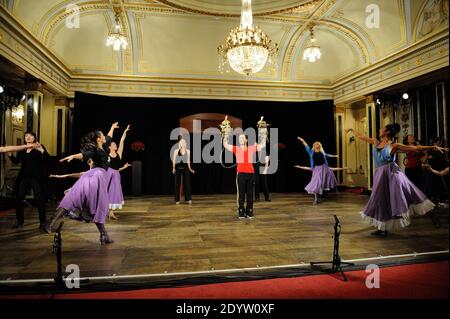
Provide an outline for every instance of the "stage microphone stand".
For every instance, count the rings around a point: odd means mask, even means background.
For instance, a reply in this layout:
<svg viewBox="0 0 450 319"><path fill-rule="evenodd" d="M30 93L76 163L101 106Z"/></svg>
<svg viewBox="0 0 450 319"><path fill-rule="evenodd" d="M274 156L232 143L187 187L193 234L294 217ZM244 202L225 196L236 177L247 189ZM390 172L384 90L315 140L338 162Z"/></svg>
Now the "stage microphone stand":
<svg viewBox="0 0 450 319"><path fill-rule="evenodd" d="M65 288L64 277L63 279L62 262L62 239L61 232L64 222L61 222L54 236L53 253L56 254L57 268L57 277L55 278L54 279L58 288Z"/></svg>
<svg viewBox="0 0 450 319"><path fill-rule="evenodd" d="M354 266L354 263L344 262L341 261L341 258L339 254L339 240L341 231L341 227L340 222L336 215L334 215L335 222L334 229L334 240L333 259L332 261L322 262L311 262L310 265L312 266L320 264L332 264L332 266L331 270L326 271L329 273L335 273L339 271L343 277L344 281L348 281L342 269L341 265L345 265Z"/></svg>

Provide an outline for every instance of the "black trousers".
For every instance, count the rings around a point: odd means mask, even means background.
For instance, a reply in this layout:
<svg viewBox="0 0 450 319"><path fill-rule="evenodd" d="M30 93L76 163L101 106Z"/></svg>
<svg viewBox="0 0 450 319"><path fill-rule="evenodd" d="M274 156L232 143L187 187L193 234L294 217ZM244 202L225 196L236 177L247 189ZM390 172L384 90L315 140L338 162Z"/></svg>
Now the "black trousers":
<svg viewBox="0 0 450 319"><path fill-rule="evenodd" d="M30 189L33 189L34 197L35 201L36 201L39 214L40 223L46 223L45 203L44 186L38 179L34 178L24 178L19 181L17 181L15 186L16 196L16 216L18 224L24 224L24 202L25 197Z"/></svg>
<svg viewBox="0 0 450 319"><path fill-rule="evenodd" d="M190 201L191 199L191 193L190 176L189 172L187 168L176 168L175 177L175 200L176 202L180 201L180 191L181 179L183 179L183 186L185 197L185 201Z"/></svg>
<svg viewBox="0 0 450 319"><path fill-rule="evenodd" d="M246 196L247 205L246 209L248 210L253 209L253 203L254 177L254 173L237 173L237 184L238 198L238 202L240 213L244 209L245 197Z"/></svg>
<svg viewBox="0 0 450 319"><path fill-rule="evenodd" d="M269 200L269 190L267 178L269 176L266 174L259 174L258 183L257 185L256 180L255 178L255 198L259 199L259 193L261 189L264 195L265 199L265 200Z"/></svg>
<svg viewBox="0 0 450 319"><path fill-rule="evenodd" d="M257 167L255 168L254 179L254 196L255 200L259 200L260 196L260 188L261 190L260 183L260 179L259 168Z"/></svg>

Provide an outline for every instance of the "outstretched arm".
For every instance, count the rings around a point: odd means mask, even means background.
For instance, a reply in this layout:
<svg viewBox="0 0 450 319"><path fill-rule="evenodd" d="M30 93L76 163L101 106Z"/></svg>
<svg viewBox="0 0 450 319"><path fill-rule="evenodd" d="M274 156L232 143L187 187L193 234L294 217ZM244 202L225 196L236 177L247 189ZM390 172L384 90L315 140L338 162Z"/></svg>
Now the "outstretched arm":
<svg viewBox="0 0 450 319"><path fill-rule="evenodd" d="M233 151L233 146L229 144L227 139L225 139L224 138L223 143L224 148L231 152Z"/></svg>
<svg viewBox="0 0 450 319"><path fill-rule="evenodd" d="M127 163L122 167L118 169L120 170L117 170L120 172L126 169L131 166L133 166L131 164Z"/></svg>
<svg viewBox="0 0 450 319"><path fill-rule="evenodd" d="M36 146L33 144L25 144L27 145L13 146L6 146L0 147L0 153L12 152L16 152L24 150L31 148L33 148Z"/></svg>
<svg viewBox="0 0 450 319"><path fill-rule="evenodd" d="M399 143L393 143L392 145L391 152L396 152L394 151L400 152L419 151L435 150L443 153L444 151L448 151L448 148L444 148L436 146L423 146L417 145L419 146L411 145L406 145Z"/></svg>
<svg viewBox="0 0 450 319"><path fill-rule="evenodd" d="M83 155L82 153L78 153L78 154L71 155L64 158L60 160L60 162L64 162L65 161L69 162L75 159L82 160L83 160Z"/></svg>
<svg viewBox="0 0 450 319"><path fill-rule="evenodd" d="M312 171L312 168L311 167L303 166L296 165L293 167L300 169L310 171Z"/></svg>
<svg viewBox="0 0 450 319"><path fill-rule="evenodd" d="M299 137L296 138L306 147L309 147L305 140L303 138Z"/></svg>
<svg viewBox="0 0 450 319"><path fill-rule="evenodd" d="M124 144L126 137L127 133L130 129L130 125L128 125L126 129L124 131L121 138L119 145L118 150L117 152L120 158L122 158L123 148L124 150Z"/></svg>
<svg viewBox="0 0 450 319"><path fill-rule="evenodd" d="M371 138L351 128L344 131L347 133L352 132L355 136L361 140L366 142L370 144L377 144L378 142L379 141L375 138Z"/></svg>
<svg viewBox="0 0 450 319"><path fill-rule="evenodd" d="M330 170L335 171L347 170L350 168L346 167L341 167L343 168L337 167L330 167L329 166Z"/></svg>
<svg viewBox="0 0 450 319"><path fill-rule="evenodd" d="M111 127L109 132L108 132L107 136L110 136L111 138L113 137L113 133L116 128L119 128L118 122L114 122L116 123L113 123Z"/></svg>
<svg viewBox="0 0 450 319"><path fill-rule="evenodd" d="M52 178L56 178L60 179L67 178L80 178L84 173L85 172L80 172L78 173L73 173L69 174L59 175L50 174L49 177Z"/></svg>
<svg viewBox="0 0 450 319"><path fill-rule="evenodd" d="M297 165L293 167L298 168L304 170L312 171L312 167L302 166ZM330 167L329 166L330 170L335 171L346 170L349 168L347 167L340 168L338 167Z"/></svg>
<svg viewBox="0 0 450 319"><path fill-rule="evenodd" d="M439 171L432 169L430 165L426 165L425 167L431 172L436 175L440 176L444 176L449 175L449 167L447 167L443 170Z"/></svg>

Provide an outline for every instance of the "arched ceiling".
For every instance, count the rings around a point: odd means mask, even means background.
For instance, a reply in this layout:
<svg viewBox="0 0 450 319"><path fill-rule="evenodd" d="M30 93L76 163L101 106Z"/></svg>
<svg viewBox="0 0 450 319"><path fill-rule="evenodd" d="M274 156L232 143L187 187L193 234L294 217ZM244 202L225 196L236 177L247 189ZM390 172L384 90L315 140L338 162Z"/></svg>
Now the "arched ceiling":
<svg viewBox="0 0 450 319"><path fill-rule="evenodd" d="M223 42L230 30L239 24L240 0L123 0L124 15L122 20L129 44L128 50L118 54L105 45L105 40L112 27L114 16L112 6L120 6L121 0L0 0L10 13L57 57L61 60L74 75L145 77L214 80L241 80L246 79L236 73L222 74L218 71L217 46ZM265 71L253 76L251 80L319 85L330 85L409 46L415 41L445 27L445 21L438 17L431 22L423 20L424 11L437 10L433 7L435 0L253 0L254 23L263 29L280 48L277 70ZM309 37L308 26L311 22L315 24L316 36L322 51L322 59L314 63L302 60L302 51ZM366 10L369 4L376 4L380 10L380 28L370 28L365 24L369 14ZM80 28L68 28L66 22L69 15L65 7L70 4L77 4L80 14ZM448 24L448 1L442 0L441 8L446 14Z"/></svg>

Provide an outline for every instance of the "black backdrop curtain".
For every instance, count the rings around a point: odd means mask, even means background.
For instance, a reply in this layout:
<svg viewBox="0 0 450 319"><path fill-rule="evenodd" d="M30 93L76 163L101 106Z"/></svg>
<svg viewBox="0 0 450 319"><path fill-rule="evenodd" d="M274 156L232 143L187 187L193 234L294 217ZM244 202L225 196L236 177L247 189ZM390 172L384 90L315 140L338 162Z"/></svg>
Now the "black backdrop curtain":
<svg viewBox="0 0 450 319"><path fill-rule="evenodd" d="M293 168L295 164L309 166L309 160L303 146L295 139L300 135L310 144L317 140L321 141L326 151L333 154L335 150L335 138L333 104L330 100L314 102L279 102L226 100L146 98L112 97L76 92L75 97L73 136L71 152L75 153L79 151L80 140L81 136L95 129L102 130L106 135L112 122L119 121L120 128L114 133L114 140L118 142L127 124L131 124L131 130L128 134L124 150L124 160L130 162L133 156L130 147L131 142L142 141L145 145L145 150L142 155L143 163L143 194L173 194L174 184L169 152L175 141L170 140L170 132L179 126L179 118L198 113L223 113L242 119L244 128L255 126L261 115L265 115L265 120L279 130L279 142L287 146L279 151L279 164L277 173L269 177L269 189L274 192L286 192L301 191L310 179L311 173ZM235 168L227 169L218 164L202 164L192 164L196 173L191 179L193 194L235 193ZM125 194L131 194L131 169L122 172L122 181ZM79 165L72 164L71 170L80 170ZM336 166L333 160L329 165Z"/></svg>

